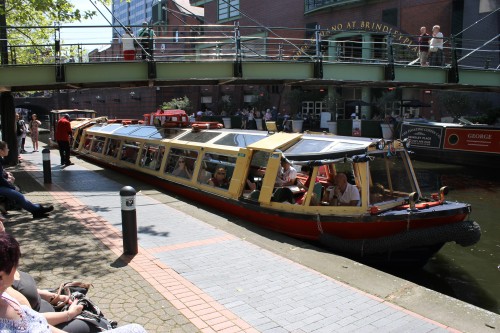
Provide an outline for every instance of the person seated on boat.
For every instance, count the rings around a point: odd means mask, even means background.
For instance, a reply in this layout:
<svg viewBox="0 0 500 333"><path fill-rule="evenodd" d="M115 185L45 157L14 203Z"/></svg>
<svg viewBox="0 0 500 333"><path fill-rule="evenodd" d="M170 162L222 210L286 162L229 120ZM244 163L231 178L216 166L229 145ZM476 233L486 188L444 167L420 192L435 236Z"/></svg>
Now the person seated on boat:
<svg viewBox="0 0 500 333"><path fill-rule="evenodd" d="M226 177L227 173L227 171L224 167L220 167L216 169L216 171L213 177L208 180L208 184L212 186L227 189L229 188L229 183Z"/></svg>
<svg viewBox="0 0 500 333"><path fill-rule="evenodd" d="M246 180L244 191L244 193L250 193L256 190L257 190L257 185L254 179L254 176L250 173L249 173Z"/></svg>
<svg viewBox="0 0 500 333"><path fill-rule="evenodd" d="M282 158L281 163L281 168L278 174L275 184L278 186L287 186L296 185L297 173L296 169L292 166L290 161L286 158Z"/></svg>
<svg viewBox="0 0 500 333"><path fill-rule="evenodd" d="M172 175L175 176L189 179L192 177L192 173L189 169L186 164L185 158L181 156L177 162L177 167L173 170Z"/></svg>
<svg viewBox="0 0 500 333"><path fill-rule="evenodd" d="M384 197L385 191L384 186L379 183L377 183L373 185L375 186L371 186L370 191L370 203L372 204L384 201Z"/></svg>
<svg viewBox="0 0 500 333"><path fill-rule="evenodd" d="M296 204L294 196L292 192L289 188L284 187L280 187L275 190L272 196L271 201L274 202L278 202L288 204Z"/></svg>
<svg viewBox="0 0 500 333"><path fill-rule="evenodd" d="M330 192L331 197L329 199L330 205L343 206L359 206L360 202L360 196L358 188L354 185L348 183L346 173L338 173L335 177L335 186L334 190Z"/></svg>

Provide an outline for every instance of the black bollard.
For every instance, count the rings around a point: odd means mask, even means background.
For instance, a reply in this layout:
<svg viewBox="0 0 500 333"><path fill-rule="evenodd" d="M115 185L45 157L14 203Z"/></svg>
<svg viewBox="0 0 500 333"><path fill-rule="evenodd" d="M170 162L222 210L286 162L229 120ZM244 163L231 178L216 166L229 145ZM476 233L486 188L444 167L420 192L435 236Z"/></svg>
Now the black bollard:
<svg viewBox="0 0 500 333"><path fill-rule="evenodd" d="M125 186L120 190L121 202L122 228L123 242L123 246L124 254L130 255L134 255L138 253L137 228L135 201L136 191L133 187L129 186Z"/></svg>
<svg viewBox="0 0 500 333"><path fill-rule="evenodd" d="M52 180L51 177L51 168L50 155L50 151L47 147L42 150L43 169L44 183L46 184L50 184Z"/></svg>

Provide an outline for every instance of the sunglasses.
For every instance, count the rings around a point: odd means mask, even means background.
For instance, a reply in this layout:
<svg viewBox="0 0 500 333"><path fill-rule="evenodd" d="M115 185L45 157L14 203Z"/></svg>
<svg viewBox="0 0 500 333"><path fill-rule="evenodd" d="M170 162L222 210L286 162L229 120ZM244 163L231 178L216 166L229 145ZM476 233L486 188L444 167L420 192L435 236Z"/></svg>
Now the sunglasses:
<svg viewBox="0 0 500 333"><path fill-rule="evenodd" d="M224 172L217 172L217 174L222 175L226 175L226 173Z"/></svg>
<svg viewBox="0 0 500 333"><path fill-rule="evenodd" d="M179 163L185 163L185 161L183 160L179 160Z"/></svg>

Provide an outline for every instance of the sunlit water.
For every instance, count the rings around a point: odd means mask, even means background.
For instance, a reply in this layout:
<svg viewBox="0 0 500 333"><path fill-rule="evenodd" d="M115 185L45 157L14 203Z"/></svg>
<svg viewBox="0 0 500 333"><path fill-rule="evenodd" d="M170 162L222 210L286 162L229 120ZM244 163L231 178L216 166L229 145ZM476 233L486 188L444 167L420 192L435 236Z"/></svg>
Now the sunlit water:
<svg viewBox="0 0 500 333"><path fill-rule="evenodd" d="M475 245L471 247L462 247L453 243L446 244L437 255L433 258L421 269L414 271L391 271L391 273L424 286L493 312L500 314L500 180L499 171L485 168L453 166L449 165L414 162L414 167L419 178L422 191L426 194L446 184L450 189L447 200L466 202L472 204L472 213L470 218L480 224L482 232L481 240Z"/></svg>

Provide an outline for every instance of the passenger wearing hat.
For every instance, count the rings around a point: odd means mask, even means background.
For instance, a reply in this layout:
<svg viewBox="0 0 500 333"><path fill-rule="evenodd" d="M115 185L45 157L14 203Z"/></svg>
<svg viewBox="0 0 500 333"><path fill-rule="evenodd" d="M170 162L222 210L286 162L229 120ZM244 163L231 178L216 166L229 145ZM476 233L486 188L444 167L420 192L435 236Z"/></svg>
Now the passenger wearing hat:
<svg viewBox="0 0 500 333"><path fill-rule="evenodd" d="M276 185L281 186L286 186L295 185L296 183L297 173L296 169L292 166L290 161L286 158L282 158L281 161L281 169L276 180Z"/></svg>
<svg viewBox="0 0 500 333"><path fill-rule="evenodd" d="M138 32L138 38L141 46L142 58L144 60L147 58L151 60L152 60L153 39L154 35L154 31L149 27L147 22L143 22L142 25L143 26Z"/></svg>
<svg viewBox="0 0 500 333"><path fill-rule="evenodd" d="M75 164L70 161L70 141L72 138L72 131L70 121L70 117L68 114L64 114L59 120L57 124L56 129L55 138L58 144L62 166L69 166Z"/></svg>

